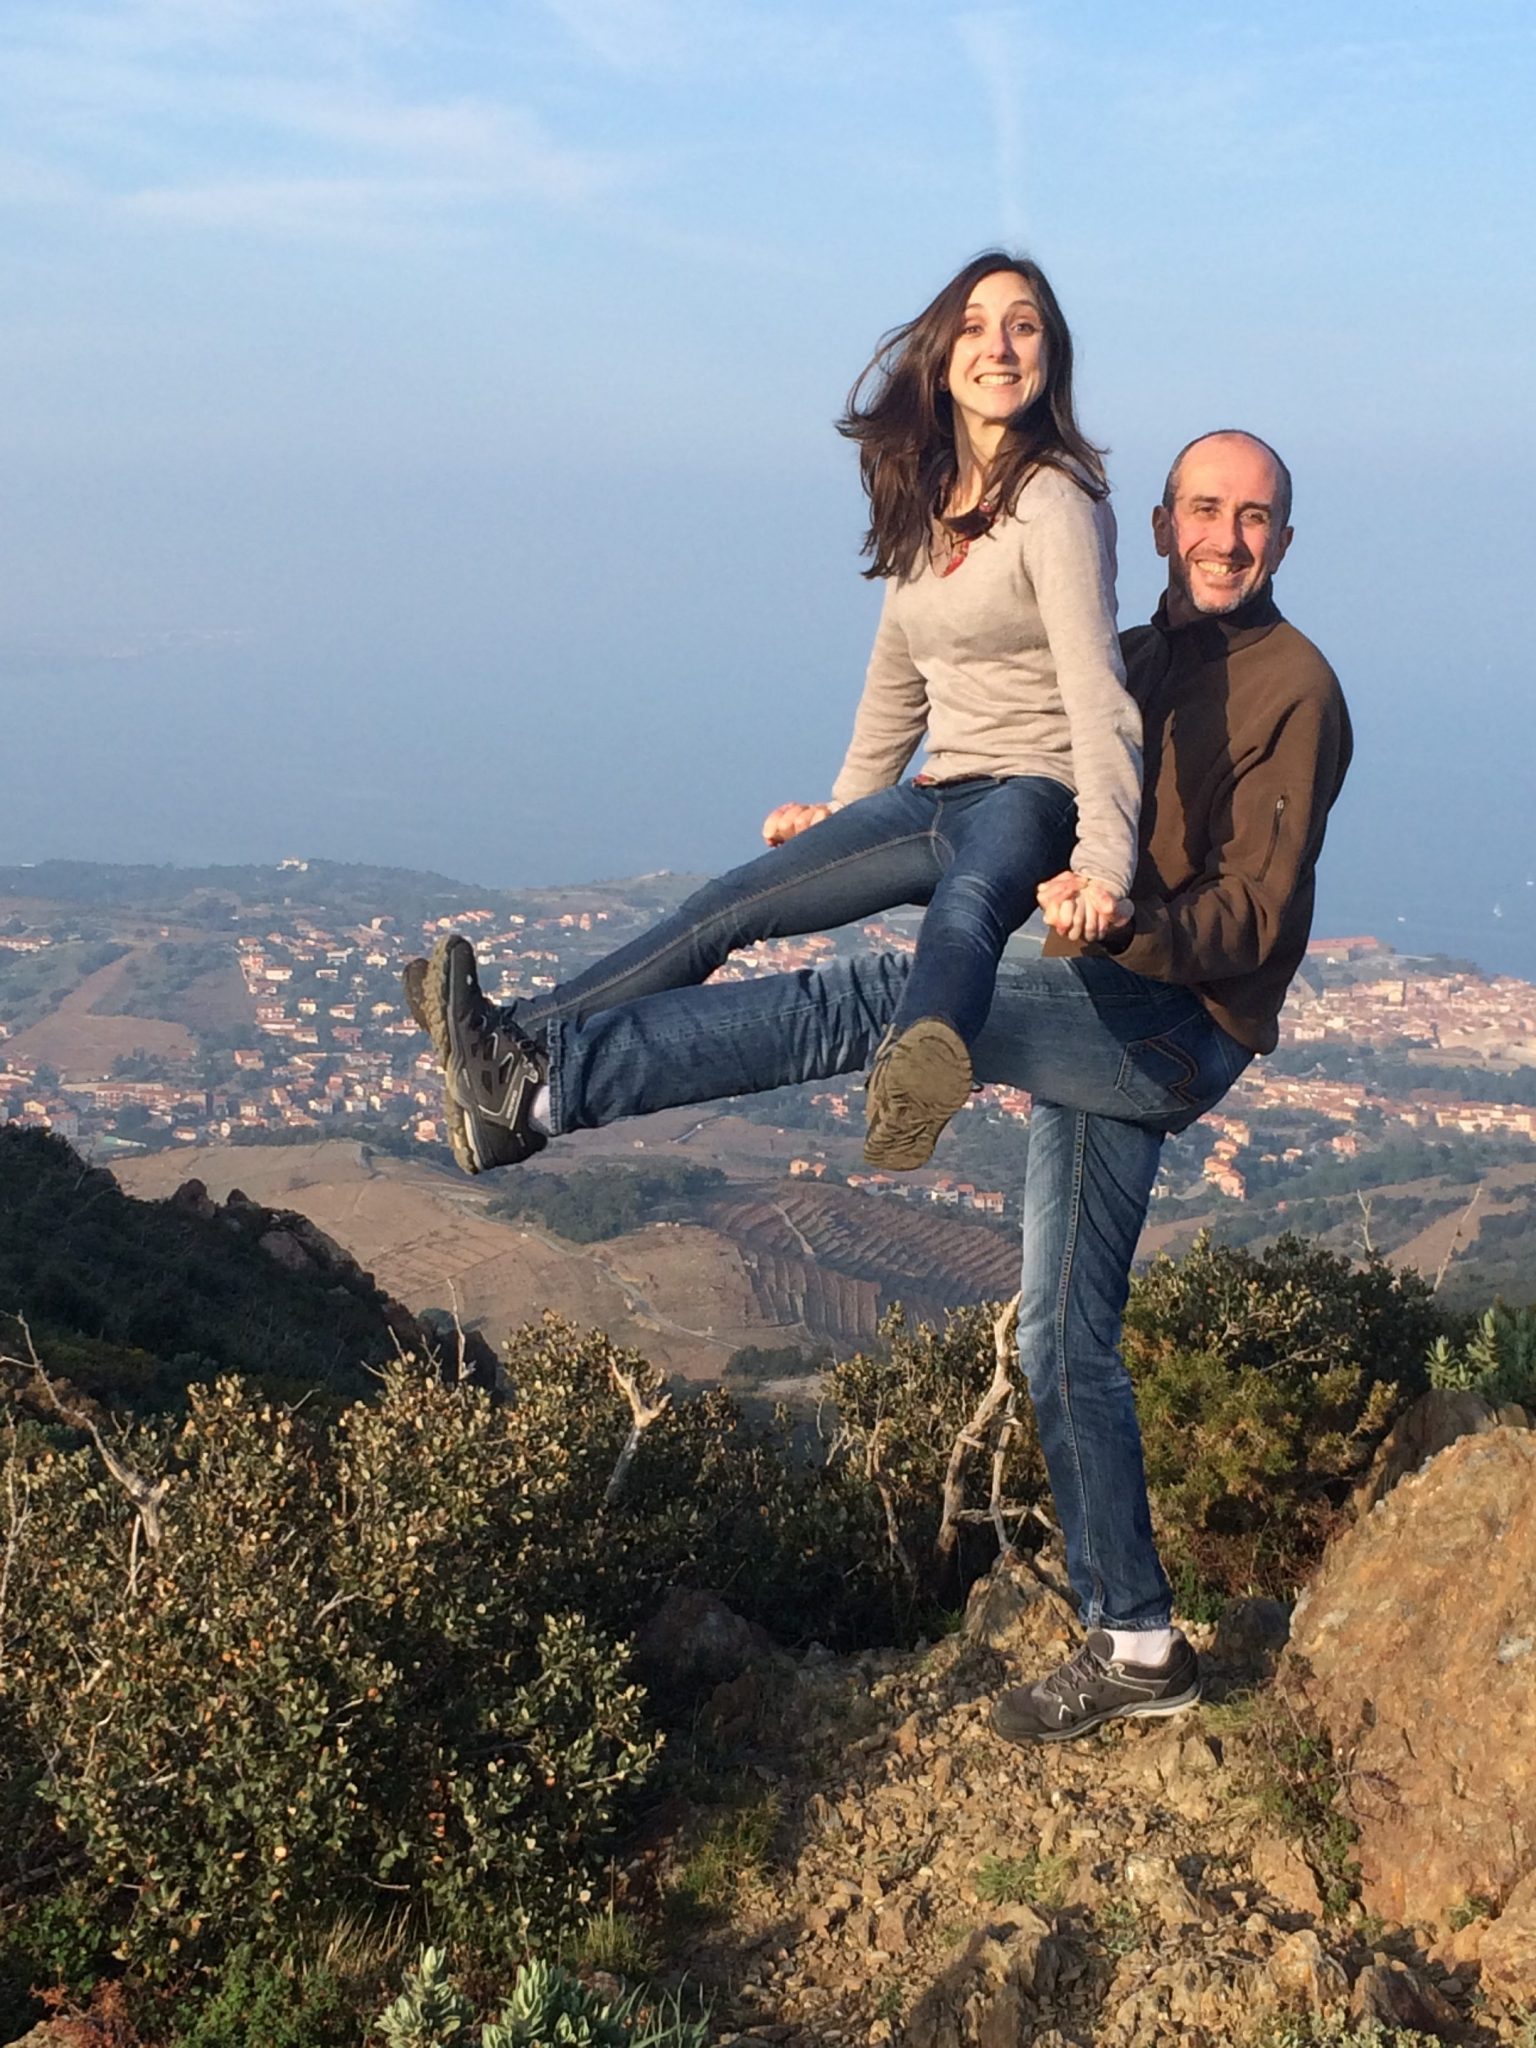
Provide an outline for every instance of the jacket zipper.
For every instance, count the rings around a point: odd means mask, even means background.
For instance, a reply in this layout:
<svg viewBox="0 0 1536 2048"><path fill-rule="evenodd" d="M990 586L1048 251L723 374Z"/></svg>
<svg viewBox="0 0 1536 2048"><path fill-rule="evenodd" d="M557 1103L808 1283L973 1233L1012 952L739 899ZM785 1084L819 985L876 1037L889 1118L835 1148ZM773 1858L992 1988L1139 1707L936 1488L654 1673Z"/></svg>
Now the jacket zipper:
<svg viewBox="0 0 1536 2048"><path fill-rule="evenodd" d="M1270 836L1267 850L1257 878L1260 883L1265 880L1276 850L1282 821L1287 805L1287 796L1281 795L1275 801Z"/></svg>

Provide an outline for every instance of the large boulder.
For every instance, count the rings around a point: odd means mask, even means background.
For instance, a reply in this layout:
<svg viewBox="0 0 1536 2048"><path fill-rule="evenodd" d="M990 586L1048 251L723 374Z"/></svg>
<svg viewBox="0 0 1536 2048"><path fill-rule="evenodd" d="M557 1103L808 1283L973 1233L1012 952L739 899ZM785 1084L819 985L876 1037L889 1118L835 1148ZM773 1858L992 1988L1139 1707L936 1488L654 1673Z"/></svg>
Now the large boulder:
<svg viewBox="0 0 1536 2048"><path fill-rule="evenodd" d="M1481 1394L1469 1389L1431 1389L1409 1405L1399 1416L1377 1450L1368 1474L1357 1490L1354 1503L1358 1513L1365 1514L1375 1507L1403 1478L1422 1469L1431 1459L1465 1435L1484 1433L1497 1427L1499 1418L1494 1408Z"/></svg>
<svg viewBox="0 0 1536 2048"><path fill-rule="evenodd" d="M1049 1568L1054 1559L1048 1553L1045 1565L1009 1555L999 1557L989 1573L970 1588L962 1629L966 1642L1013 1659L1021 1675L1034 1677L1058 1664L1080 1638L1081 1630L1073 1606L1062 1590L1060 1579Z"/></svg>
<svg viewBox="0 0 1536 2048"><path fill-rule="evenodd" d="M736 1613L713 1591L673 1586L667 1592L659 1609L640 1628L634 1642L634 1663L652 1691L668 1700L695 1696L739 1679L751 1666L776 1658L775 1645L763 1629Z"/></svg>
<svg viewBox="0 0 1536 2048"><path fill-rule="evenodd" d="M1522 2003L1536 1994L1536 1872L1532 1872L1514 1889L1498 1918L1489 1925L1463 1930L1476 1936L1468 1949L1479 1965L1483 1990Z"/></svg>
<svg viewBox="0 0 1536 2048"><path fill-rule="evenodd" d="M1420 1472L1403 1478L1375 1509L1334 1542L1297 1608L1279 1682L1325 1730L1345 1768L1347 1802L1358 1830L1363 1901L1389 1920L1438 1923L1477 1896L1503 1903L1536 1864L1536 1433L1500 1427L1455 1441Z"/></svg>

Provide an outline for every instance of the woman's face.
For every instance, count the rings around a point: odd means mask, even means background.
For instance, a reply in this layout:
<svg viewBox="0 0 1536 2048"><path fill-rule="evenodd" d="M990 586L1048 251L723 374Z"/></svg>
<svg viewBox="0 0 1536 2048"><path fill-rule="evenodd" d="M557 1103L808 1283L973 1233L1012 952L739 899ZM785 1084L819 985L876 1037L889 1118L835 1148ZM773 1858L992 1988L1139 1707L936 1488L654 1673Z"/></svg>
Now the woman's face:
<svg viewBox="0 0 1536 2048"><path fill-rule="evenodd" d="M998 271L983 278L974 286L947 364L946 379L956 413L972 431L998 428L1038 397L1045 387L1048 364L1044 321L1033 288L1015 271Z"/></svg>

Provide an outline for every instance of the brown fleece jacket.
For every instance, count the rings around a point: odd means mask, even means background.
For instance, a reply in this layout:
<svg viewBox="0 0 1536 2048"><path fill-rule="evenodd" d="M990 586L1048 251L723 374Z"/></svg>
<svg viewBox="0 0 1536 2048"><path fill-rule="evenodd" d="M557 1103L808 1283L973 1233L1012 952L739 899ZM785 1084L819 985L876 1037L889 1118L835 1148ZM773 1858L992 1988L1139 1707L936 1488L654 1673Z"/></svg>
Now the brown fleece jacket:
<svg viewBox="0 0 1536 2048"><path fill-rule="evenodd" d="M1122 635L1128 688L1143 712L1145 771L1133 926L1102 949L1091 949L1050 937L1048 955L1107 949L1125 966L1150 978L1190 987L1221 1027L1257 1054L1274 1050L1280 1008L1309 938L1314 899L1314 874L1328 813L1342 785L1352 752L1351 725L1338 681L1316 647L1282 618L1267 587L1234 613L1169 630L1164 602L1151 625Z"/></svg>

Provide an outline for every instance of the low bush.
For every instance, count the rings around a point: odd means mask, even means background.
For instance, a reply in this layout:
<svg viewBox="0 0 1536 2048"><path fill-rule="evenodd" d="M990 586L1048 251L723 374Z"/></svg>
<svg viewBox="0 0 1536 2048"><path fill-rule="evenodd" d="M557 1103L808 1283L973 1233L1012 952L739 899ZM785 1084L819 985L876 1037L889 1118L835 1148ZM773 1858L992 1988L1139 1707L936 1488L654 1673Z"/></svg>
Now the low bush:
<svg viewBox="0 0 1536 2048"><path fill-rule="evenodd" d="M996 1555L996 1534L990 1522L966 1524L958 1578L938 1572L933 1550L940 1523L946 1472L954 1445L992 1381L995 1367L995 1308L983 1305L950 1312L942 1328L911 1324L897 1307L880 1324L881 1345L839 1363L829 1375L828 1392L839 1423L834 1458L854 1486L888 1503L888 1533L900 1543L915 1575L917 1596L929 1604L928 1620L936 1625L934 1603L949 1600ZM1049 1498L1048 1483L1027 1393L1018 1390L1000 1477L1003 1497L1023 1507ZM971 1503L978 1506L990 1495L991 1459L971 1460Z"/></svg>
<svg viewBox="0 0 1536 2048"><path fill-rule="evenodd" d="M316 1899L336 1914L395 1901L451 1932L506 1921L532 1928L560 1924L580 1902L625 1792L645 1777L655 1750L619 1643L575 1608L571 1580L528 1570L530 1533L548 1504L517 1443L483 1397L396 1367L377 1402L354 1406L335 1430L253 1402L236 1382L194 1391L186 1423L129 1429L114 1454L160 1530L159 1539L91 1452L43 1454L25 1471L26 1522L11 1562L0 1708L29 1742L35 1790L80 1869L75 1895L81 1938L162 1976L246 1941L277 1955L313 1922Z"/></svg>
<svg viewBox="0 0 1536 2048"><path fill-rule="evenodd" d="M1219 1597L1253 1591L1288 1595L1316 1562L1348 1494L1396 1412L1427 1384L1425 1359L1448 1325L1422 1279L1373 1259L1362 1266L1289 1236L1257 1256L1201 1237L1182 1260L1159 1258L1134 1282L1125 1320L1125 1360L1135 1383L1159 1540L1170 1572L1181 1582Z"/></svg>
<svg viewBox="0 0 1536 2048"><path fill-rule="evenodd" d="M551 1314L513 1334L503 1354L516 1396L503 1421L529 1470L554 1474L559 1509L539 1515L527 1533L528 1554L542 1557L539 1575L580 1584L582 1610L615 1629L632 1629L674 1584L710 1588L790 1645L814 1638L835 1646L901 1639L908 1625L906 1597L885 1540L878 1504L862 1475L839 1458L823 1464L787 1456L787 1430L750 1424L732 1398L717 1390L675 1401L644 1436L619 1512L605 1505L605 1492L631 1424L630 1409L614 1390L615 1371L628 1375L648 1399L660 1392L664 1376L640 1358Z"/></svg>
<svg viewBox="0 0 1536 2048"><path fill-rule="evenodd" d="M428 1949L399 1996L381 2015L377 2027L385 2048L497 2048L703 2048L710 2032L706 2018L687 2015L678 1994L657 1999L637 1989L612 2000L600 1995L554 1965L536 1959L519 1968L510 1995L497 2018L476 2028L473 2007L452 1984L443 1951Z"/></svg>
<svg viewBox="0 0 1536 2048"><path fill-rule="evenodd" d="M1429 1355L1428 1372L1431 1384L1437 1388L1475 1391L1496 1406L1511 1402L1536 1410L1536 1309L1511 1309L1499 1303L1483 1314L1463 1343L1456 1345L1445 1335L1437 1339Z"/></svg>

